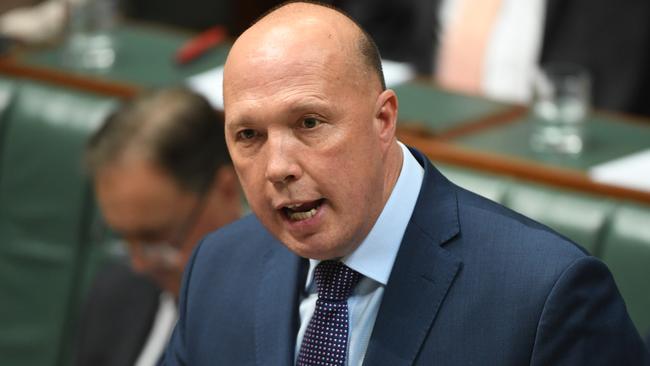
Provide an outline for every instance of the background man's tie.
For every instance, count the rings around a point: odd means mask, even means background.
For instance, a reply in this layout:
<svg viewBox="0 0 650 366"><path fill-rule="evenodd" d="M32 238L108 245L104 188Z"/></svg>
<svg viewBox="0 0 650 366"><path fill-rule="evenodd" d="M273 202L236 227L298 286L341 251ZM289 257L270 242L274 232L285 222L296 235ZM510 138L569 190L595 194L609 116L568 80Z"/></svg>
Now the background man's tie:
<svg viewBox="0 0 650 366"><path fill-rule="evenodd" d="M359 273L349 268L342 263L337 261L328 260L318 264L314 273L318 294L315 311L306 329L298 356L297 366L345 365L349 327L348 309L347 300L360 277Z"/></svg>

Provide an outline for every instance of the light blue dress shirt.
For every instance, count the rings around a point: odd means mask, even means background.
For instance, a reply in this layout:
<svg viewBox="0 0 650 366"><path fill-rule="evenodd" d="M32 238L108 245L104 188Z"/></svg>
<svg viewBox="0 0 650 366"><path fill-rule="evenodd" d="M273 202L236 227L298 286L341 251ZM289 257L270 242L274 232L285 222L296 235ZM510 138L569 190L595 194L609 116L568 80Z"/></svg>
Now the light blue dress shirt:
<svg viewBox="0 0 650 366"><path fill-rule="evenodd" d="M399 143L402 150L403 162L399 177L384 208L372 229L357 249L349 255L340 260L363 276L348 300L350 331L348 345L348 366L362 365L384 291L405 231L415 206L424 175L424 170L406 147ZM299 307L300 317L300 326L296 342L295 357L297 358L304 334L315 309L317 297L316 287L313 280L313 273L316 266L320 261L311 259L306 284L307 296L302 299Z"/></svg>

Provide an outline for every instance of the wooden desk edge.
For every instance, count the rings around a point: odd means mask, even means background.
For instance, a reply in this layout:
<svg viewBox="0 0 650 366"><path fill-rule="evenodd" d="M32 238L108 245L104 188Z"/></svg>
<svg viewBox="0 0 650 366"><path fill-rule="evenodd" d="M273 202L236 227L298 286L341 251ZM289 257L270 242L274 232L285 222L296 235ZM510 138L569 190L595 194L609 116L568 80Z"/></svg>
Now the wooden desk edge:
<svg viewBox="0 0 650 366"><path fill-rule="evenodd" d="M46 67L29 65L20 62L12 57L0 58L0 72L7 75L39 81L47 82L49 83L104 95L117 97L123 99L130 99L141 91L140 87L130 84L104 80L94 77L85 75L81 75Z"/></svg>
<svg viewBox="0 0 650 366"><path fill-rule="evenodd" d="M524 105L510 104L488 99L477 95L465 94L452 91L441 87L428 76L423 75L419 75L409 83L411 83L440 90L445 93L454 94L469 98L478 98L487 100L504 106L497 111L465 121L457 126L453 126L440 131L432 132L425 122L402 120L403 125L400 128L411 133L425 137L448 140L475 133L480 131L516 121L528 112L528 107Z"/></svg>
<svg viewBox="0 0 650 366"><path fill-rule="evenodd" d="M452 145L442 140L427 139L404 131L398 131L398 138L404 143L420 150L433 161L450 164L491 173L500 174L527 181L540 183L551 186L641 203L650 205L650 193L618 186L595 182L583 173L561 168L552 167L522 159L507 157L489 153L475 152Z"/></svg>

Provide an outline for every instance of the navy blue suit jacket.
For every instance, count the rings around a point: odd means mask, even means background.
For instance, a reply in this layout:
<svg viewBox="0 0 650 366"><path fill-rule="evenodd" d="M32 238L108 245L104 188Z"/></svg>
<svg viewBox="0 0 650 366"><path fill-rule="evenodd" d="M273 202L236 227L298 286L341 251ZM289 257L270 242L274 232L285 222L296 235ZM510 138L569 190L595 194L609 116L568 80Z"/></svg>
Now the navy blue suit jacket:
<svg viewBox="0 0 650 366"><path fill-rule="evenodd" d="M588 255L580 248L542 225L456 186L443 177L418 151L412 151L425 169L425 176L416 206L407 228L385 291L363 365L649 365L647 351L628 314L610 273L602 262ZM180 318L166 354L165 365L292 365L298 322L298 305L305 279L305 261L288 250L269 233L254 216L249 216L208 236L197 248L187 267L180 302Z"/></svg>

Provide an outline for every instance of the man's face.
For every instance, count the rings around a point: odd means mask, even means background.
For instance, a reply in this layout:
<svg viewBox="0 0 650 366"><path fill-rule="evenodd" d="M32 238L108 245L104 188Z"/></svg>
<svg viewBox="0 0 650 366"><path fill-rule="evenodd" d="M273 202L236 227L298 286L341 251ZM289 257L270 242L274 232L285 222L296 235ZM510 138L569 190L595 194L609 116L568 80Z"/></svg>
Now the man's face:
<svg viewBox="0 0 650 366"><path fill-rule="evenodd" d="M128 242L133 268L148 275L162 288L173 293L178 293L183 270L197 238L195 223L200 205L198 195L180 188L171 177L154 164L140 158L125 158L100 169L95 178L95 191L103 214L108 224Z"/></svg>
<svg viewBox="0 0 650 366"><path fill-rule="evenodd" d="M377 98L381 90L360 84L340 55L313 50L308 41L303 45L297 45L300 55L285 53L270 45L242 58L236 55L229 56L236 60L227 65L224 87L226 118L226 139L237 172L250 205L263 224L292 251L303 257L322 259L340 257L351 253L368 233L382 209L385 184L384 158L387 144L380 142L381 125L375 120Z"/></svg>

